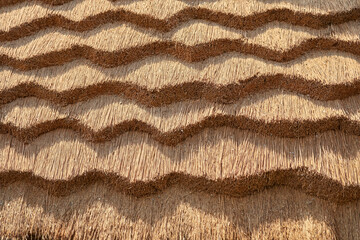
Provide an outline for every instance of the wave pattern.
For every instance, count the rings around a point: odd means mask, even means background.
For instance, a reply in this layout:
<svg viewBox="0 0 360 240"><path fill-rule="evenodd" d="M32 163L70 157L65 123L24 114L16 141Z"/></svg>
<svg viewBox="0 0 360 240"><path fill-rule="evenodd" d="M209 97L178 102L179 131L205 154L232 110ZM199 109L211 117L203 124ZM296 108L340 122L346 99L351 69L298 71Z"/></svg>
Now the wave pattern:
<svg viewBox="0 0 360 240"><path fill-rule="evenodd" d="M330 131L313 136L302 138L280 138L272 136L266 136L247 131L236 130L229 128L220 128L218 129L207 129L175 146L168 146L151 139L148 134L136 132L129 132L104 143L95 143L83 140L72 131L59 129L41 136L29 144L25 144L8 135L1 135L0 148L0 157L7 160L0 162L0 171L12 171L31 172L40 177L51 180L61 179L66 180L93 170L111 173L127 178L131 182L152 180L160 176L176 172L180 172L194 176L205 176L209 179L237 178L274 170L306 167L310 170L339 182L345 186L360 185L359 151L360 137L351 135L336 131ZM269 157L273 161L268 161Z"/></svg>
<svg viewBox="0 0 360 240"><path fill-rule="evenodd" d="M281 74L277 74L272 76L256 76L248 79L237 84L232 84L221 86L204 82L192 82L171 86L164 87L160 89L149 90L136 84L116 82L108 82L96 84L81 88L76 88L69 90L60 92L48 89L40 85L33 83L23 83L9 89L5 89L0 92L0 104L4 105L13 101L19 98L34 97L52 102L56 104L67 105L91 99L103 95L118 95L137 102L145 106L154 107L163 106L186 100L198 100L202 99L211 102L225 104L229 104L251 95L277 89L284 90L308 96L314 99L323 101L343 99L360 94L360 81L356 80L350 84L346 83L342 84L323 84L320 82L303 79L296 77L286 76Z"/></svg>
<svg viewBox="0 0 360 240"><path fill-rule="evenodd" d="M306 41L288 51L282 52L269 49L263 47L245 43L240 40L234 40L222 39L213 41L209 43L192 46L187 46L183 44L174 42L157 42L138 47L134 47L118 51L110 52L101 51L88 46L74 46L68 49L48 53L24 59L18 59L3 55L0 56L0 61L3 65L12 67L19 70L25 71L47 67L55 66L83 58L88 60L95 64L105 68L110 68L128 64L155 55L170 55L180 60L188 62L197 62L229 52L236 52L253 55L260 57L267 60L279 62L287 62L295 59L310 51L317 51L334 50L346 52L356 55L360 55L360 44L328 39L316 39Z"/></svg>
<svg viewBox="0 0 360 240"><path fill-rule="evenodd" d="M333 10L338 5L341 3L344 5L343 8L347 9L351 9L355 4L356 7L356 2L351 1L347 0L348 1L342 1L336 0L333 5L328 5L321 3L316 3L309 1L301 1L297 0L292 2L293 5L305 6L309 7L308 11L313 9L312 8L318 7L319 8L321 7L328 11ZM13 5L20 4L26 2L31 2L40 3L52 6L63 5L72 2L76 1L74 0L3 0L1 3L0 7L10 6ZM198 1L190 2L192 1L182 0L186 3L189 4L198 5L202 3L202 1ZM122 2L119 0L108 0L106 1L113 2ZM281 2L279 1L272 1L273 5L275 3ZM340 10L345 10L341 8L340 8ZM326 6L328 9L324 8Z"/></svg>
<svg viewBox="0 0 360 240"><path fill-rule="evenodd" d="M0 3L0 43L0 76L4 79L0 84L0 220L6 228L0 226L0 235L23 238L28 234L56 238L115 238L117 229L109 231L110 236L100 235L101 223L113 227L120 222L123 237L137 228L141 228L140 238L170 238L166 233L152 233L144 228L163 231L165 226L175 226L172 238L195 235L183 223L194 216L219 224L206 229L223 228L223 238L277 238L278 232L267 233L264 227L259 231L247 224L246 229L240 226L247 221L233 218L237 210L231 215L213 211L231 200L237 202L256 197L256 192L264 195L263 208L248 204L260 212L270 203L279 207L262 193L290 191L305 201L300 206L316 203L319 211L329 213L327 220L310 218L315 214L301 218L271 219L270 213L263 224L274 226L279 219L281 228L295 226L286 222L312 222L306 227L321 229L322 233L311 231L313 238L324 237L338 239L348 236L357 218L350 219L344 205L357 212L360 199L360 119L359 110L360 82L359 75L360 43L357 31L360 18L360 9L357 2L345 0L328 3L295 0L291 3L276 0L269 2L247 0L241 2L225 0L209 1L149 1L41 0L37 3L26 0L5 0ZM184 192L194 196L208 196L209 206L183 200L169 204L169 192L185 198ZM43 215L44 219L37 225L30 221L31 229L18 223L28 209L33 209L32 219ZM106 200L84 201L79 197L100 188ZM97 226L90 229L78 223L96 221ZM59 204L57 212L52 212L49 198ZM26 185L29 190L21 190L21 197L17 197L16 188ZM43 194L30 199L25 196L35 191ZM150 197L157 207L147 208ZM48 224L50 214L58 226ZM42 196L46 196L45 205L38 204ZM114 194L116 201L109 202L109 194ZM70 220L68 228L62 223L63 219ZM119 25L112 34L108 27ZM294 202L288 193L285 201ZM275 40L267 40L281 31ZM62 40L70 34L72 38L68 41ZM281 200L281 194L270 195ZM56 35L61 37L49 44ZM99 214L92 211L97 205ZM166 216L157 213L166 211ZM107 212L114 212L113 218Z"/></svg>
<svg viewBox="0 0 360 240"><path fill-rule="evenodd" d="M12 224L7 224L7 228L0 226L0 232L10 237L14 237L28 234L34 237L65 238L70 235L75 239L117 237L123 239L131 239L155 238L174 239L181 235L188 239L195 239L205 237L210 239L215 235L225 239L237 238L246 240L255 239L268 239L276 236L291 239L297 238L336 239L357 238L359 231L357 227L359 207L358 202L335 206L330 202L324 201L287 188L276 187L244 198L235 198L190 192L185 189L171 188L160 194L154 195L150 198L135 198L114 192L101 185L95 185L83 191L61 198L57 198L47 194L43 191L28 184L18 183L2 190L0 199L10 206L0 211L0 216L6 224L10 222L9 217L12 213L10 209L19 209L18 214L25 216ZM108 223L113 223L113 231L109 232ZM75 226L79 229L92 229L92 231L76 231ZM306 225L306 231L302 226Z"/></svg>
<svg viewBox="0 0 360 240"><path fill-rule="evenodd" d="M153 17L149 15L139 14L125 10L111 10L88 17L80 21L74 21L60 15L49 15L42 18L35 19L30 22L24 23L18 26L13 27L7 31L5 30L0 31L0 42L11 41L28 36L48 28L60 28L79 32L88 31L105 24L117 22L125 22L133 24L143 28L148 28L163 32L168 32L180 25L191 20L203 20L213 22L226 27L243 30L253 30L271 22L285 22L294 25L318 29L325 28L332 24L340 24L352 21L357 21L360 17L360 9L354 9L344 12L325 15L317 15L309 13L301 13L286 9L273 9L261 13L257 13L247 16L237 16L232 14L214 11L204 8L189 7L184 9L167 19L161 19Z"/></svg>
<svg viewBox="0 0 360 240"><path fill-rule="evenodd" d="M299 121L305 120L314 121L335 117L345 118L357 121L360 116L358 112L360 97L356 96L340 101L318 101L296 94L288 93L277 90L245 98L230 104L220 104L210 103L204 100L188 101L175 103L168 106L156 107L147 107L117 96L108 95L100 96L90 100L66 106L59 106L47 101L34 98L29 98L19 99L9 104L4 105L1 109L0 122L9 123L20 128L26 128L36 124L57 119L68 119L79 120L79 122L93 129L94 131L126 121L135 119L142 120L148 124L153 126L163 132L169 131L202 121L204 118L219 115L226 115L235 117L239 116L246 117L250 119L261 120L268 122L280 120ZM281 109L277 108L280 104Z"/></svg>
<svg viewBox="0 0 360 240"><path fill-rule="evenodd" d="M163 176L158 179L147 182L136 182L130 183L128 180L113 174L94 171L73 178L69 180L62 180L50 181L26 172L0 172L0 187L5 187L16 182L23 181L45 190L50 194L56 196L65 196L84 189L95 183L100 183L111 189L136 197L143 197L152 194L159 193L172 186L177 185L192 191L206 192L212 194L222 194L231 196L242 197L275 186L287 186L293 189L300 190L310 195L314 196L338 203L344 203L359 200L360 196L360 186L344 186L337 182L326 178L318 174L309 171L305 168L296 169L281 170L262 173L256 176L252 176L236 179L224 179L215 181L209 180L204 177L196 177L187 175L180 173L173 173Z"/></svg>
<svg viewBox="0 0 360 240"><path fill-rule="evenodd" d="M87 140L95 142L104 142L130 131L136 131L148 133L154 140L166 145L173 146L199 133L207 128L229 127L242 130L250 130L254 132L280 137L294 138L298 138L333 130L342 131L349 134L360 135L360 123L343 117L334 117L312 121L310 120L279 120L271 122L266 122L263 120L257 120L244 116L217 115L208 117L196 123L168 132L164 133L152 126L140 120L136 119L122 122L113 126L109 126L99 131L95 131L87 126L74 119L58 119L51 121L46 121L25 129L19 128L10 124L0 123L0 134L9 134L24 142L30 142L41 135L45 133L59 129L71 129Z"/></svg>
<svg viewBox="0 0 360 240"><path fill-rule="evenodd" d="M0 53L14 58L23 59L30 57L48 53L54 51L59 51L76 46L86 45L95 49L109 52L134 47L139 47L151 43L164 41L183 44L187 46L193 46L199 44L210 44L216 40L227 39L228 43L236 44L240 43L267 48L277 51L285 51L290 52L297 49L297 45L309 40L316 42L315 39L320 39L317 41L326 41L326 39L354 42L359 42L359 37L357 33L360 31L360 26L359 22L352 22L319 30L317 30L280 23L271 23L263 28L252 31L244 31L236 30L200 20L195 20L186 23L167 33L161 33L145 30L132 25L124 23L120 24L108 24L94 30L83 33L79 33L57 29L54 33L54 29L50 29L29 37L5 43L0 46ZM200 31L203 34L193 34Z"/></svg>
<svg viewBox="0 0 360 240"><path fill-rule="evenodd" d="M6 42L0 45L0 53L19 58L25 58L42 54L56 50L56 51L68 48L75 45L83 45L90 46L99 50L112 51L136 46L140 46L159 41L172 41L181 43L190 46L203 43L208 43L212 41L221 39L240 40L250 44L263 46L275 50L288 50L307 40L321 38L355 42L359 42L359 38L358 33L360 29L359 21L348 22L340 25L330 26L320 30L291 25L286 23L274 22L268 24L261 28L251 31L237 30L206 21L200 20L192 20L178 26L170 32L164 33L143 29L128 23L116 23L103 25L93 30L84 32L77 32L60 29L48 29L31 36L14 41ZM200 31L202 34L195 34Z"/></svg>

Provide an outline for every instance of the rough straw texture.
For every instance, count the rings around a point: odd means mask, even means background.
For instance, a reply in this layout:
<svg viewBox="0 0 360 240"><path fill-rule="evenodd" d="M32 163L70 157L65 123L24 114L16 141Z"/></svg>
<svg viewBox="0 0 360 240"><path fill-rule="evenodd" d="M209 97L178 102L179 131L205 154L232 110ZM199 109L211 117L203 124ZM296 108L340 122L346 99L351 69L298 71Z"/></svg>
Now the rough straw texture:
<svg viewBox="0 0 360 240"><path fill-rule="evenodd" d="M360 0L129 0L0 0L0 238L9 239L300 239L360 239Z"/></svg>

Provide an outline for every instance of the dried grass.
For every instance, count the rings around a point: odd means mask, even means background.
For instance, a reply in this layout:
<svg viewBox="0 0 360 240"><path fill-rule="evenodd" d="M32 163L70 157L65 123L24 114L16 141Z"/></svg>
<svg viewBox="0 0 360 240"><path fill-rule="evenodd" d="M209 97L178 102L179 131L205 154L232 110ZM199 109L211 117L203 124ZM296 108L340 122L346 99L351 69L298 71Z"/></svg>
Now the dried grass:
<svg viewBox="0 0 360 240"><path fill-rule="evenodd" d="M132 181L138 180L145 181L173 172L182 172L197 176L205 176L210 179L255 175L261 172L270 170L296 168L305 166L317 173L338 181L344 185L358 185L360 181L359 153L358 149L360 138L337 132L328 132L315 136L299 139L278 138L256 134L251 132L235 130L227 128L222 128L215 130L205 130L194 137L174 147L165 146L151 139L149 135L133 132L127 133L106 143L98 144L88 142L80 138L73 132L66 130L58 130L41 136L28 145L23 144L10 136L2 135L1 140L1 170L31 171L40 176L50 179L67 179L94 169L115 173Z"/></svg>
<svg viewBox="0 0 360 240"><path fill-rule="evenodd" d="M341 118L347 118L350 120L359 121L360 117L360 96L357 95L343 100L325 101L314 100L307 97L293 93L288 93L283 91L275 90L263 93L255 94L249 97L243 98L232 104L217 104L202 100L180 102L160 107L147 107L119 96L104 95L85 101L65 106L56 105L48 101L32 97L30 98L21 98L3 106L0 116L1 123L7 123L20 128L27 128L43 122L66 118L79 120L79 122L96 131L127 121L135 119L146 123L154 127L162 132L167 132L203 121L205 118L218 115L237 116L244 116L251 119L269 122L284 120L294 121L297 120L303 120L314 121L336 117Z"/></svg>
<svg viewBox="0 0 360 240"><path fill-rule="evenodd" d="M0 30L6 31L13 27L32 20L44 17L50 14L58 14L74 21L79 21L89 16L92 16L109 10L124 9L140 14L148 14L163 19L169 17L186 8L191 7L199 7L232 14L245 16L260 12L264 12L271 9L284 8L300 12L319 14L327 14L330 12L339 12L348 11L359 6L359 0L336 0L332 1L306 0L284 1L274 0L269 2L261 0L248 0L244 1L230 0L208 1L197 0L193 1L182 1L172 0L154 1L150 0L138 1L120 0L115 3L105 0L75 0L70 3L58 6L48 6L32 2L27 2L7 7L0 9L0 22L5 23L0 25Z"/></svg>
<svg viewBox="0 0 360 240"><path fill-rule="evenodd" d="M13 176L13 181L0 178L0 237L24 238L28 235L61 239L282 239L360 239L360 151L359 113L360 91L359 37L360 0L321 1L317 0L276 0L140 1L75 0L55 6L29 1L0 8L0 127L0 176ZM160 41L173 41L155 54L143 57L139 52L129 52L106 59L112 53L101 53L86 47L110 52L142 46ZM221 128L203 121L214 116L239 117L239 121L259 121L240 131L233 122ZM247 47L239 47L240 53L229 52L224 48L213 47L221 39L242 40ZM89 186L80 177L92 172L111 180L93 180ZM116 130L116 124L130 125L132 121L141 121L147 130L134 124L130 132ZM68 121L72 130L52 129L51 122ZM66 58L64 51L53 60L49 53L74 48L73 58ZM181 184L170 184L172 180L155 181L165 176L186 180ZM190 178L203 180L201 188L186 185ZM289 131L302 138L281 138L274 135ZM202 49L181 47L180 43L191 46L206 43L210 46ZM117 189L115 180L127 182L127 189ZM99 131L98 141L91 142L91 131ZM185 129L197 124L200 130L192 132ZM22 172L30 172L32 177L20 179ZM69 181L80 179L70 191ZM236 180L250 183L243 187ZM148 45L149 52L158 45ZM19 139L32 140L28 145ZM297 175L283 174L296 170ZM53 194L62 188L64 194ZM330 128L322 127L320 123L329 124ZM226 184L225 189L213 189ZM173 54L170 47L178 48ZM256 176L263 176L257 183ZM119 136L111 131L122 132Z"/></svg>
<svg viewBox="0 0 360 240"><path fill-rule="evenodd" d="M181 62L171 57L157 56L145 59L129 65L108 69L101 68L80 60L61 66L23 72L17 71L3 66L0 71L0 78L6 80L0 82L0 90L8 89L17 85L30 82L38 84L52 90L61 91L69 90L75 88L82 88L99 83L110 82L115 82L132 83L148 89L160 88L189 82L198 81L220 85L235 84L242 81L257 75L283 74L295 77L299 76L307 80L314 80L323 84L349 84L359 79L360 73L360 65L356 58L350 54L329 51L325 52L320 52L310 53L303 57L288 63L276 63L260 59L256 57L235 53L229 53L197 63L189 63Z"/></svg>
<svg viewBox="0 0 360 240"><path fill-rule="evenodd" d="M54 51L58 51L66 49L76 45L84 45L92 47L98 50L109 51L114 51L148 44L160 41L172 41L192 46L197 44L206 43L219 39L239 39L247 43L262 46L271 49L281 51L289 50L294 47L309 39L324 38L335 39L347 41L359 41L360 21L346 23L336 26L331 26L327 28L318 30L276 22L268 24L264 27L251 31L243 31L221 26L217 24L200 20L194 20L181 25L170 32L166 33L162 33L150 30L145 30L129 23L103 25L94 30L81 33L72 32L72 31L48 29L29 37L22 38L16 41L6 42L0 46L0 54L4 54L10 57L15 57L19 59L24 59Z"/></svg>
<svg viewBox="0 0 360 240"><path fill-rule="evenodd" d="M327 202L290 189L282 188L271 189L255 195L240 199L189 192L183 189L173 188L159 195L137 199L112 192L107 190L100 185L95 185L86 190L67 197L59 198L50 197L40 190L24 184L15 184L1 191L0 200L3 206L0 212L0 220L5 224L0 227L0 232L9 236L23 236L29 233L40 235L54 239L72 236L76 239L112 239L116 238L125 239L202 239L206 238L215 239L330 239L356 239L360 233L357 227L359 220L359 203L353 203L338 207Z"/></svg>

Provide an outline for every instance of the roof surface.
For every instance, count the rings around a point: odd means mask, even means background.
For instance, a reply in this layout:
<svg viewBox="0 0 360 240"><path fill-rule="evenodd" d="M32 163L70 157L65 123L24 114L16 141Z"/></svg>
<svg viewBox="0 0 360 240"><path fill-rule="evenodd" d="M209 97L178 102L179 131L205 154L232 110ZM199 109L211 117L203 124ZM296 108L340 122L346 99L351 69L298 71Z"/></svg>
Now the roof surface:
<svg viewBox="0 0 360 240"><path fill-rule="evenodd" d="M91 239L360 239L360 232L360 8L360 0L154 0L1 0L0 5L0 236L12 238Z"/></svg>

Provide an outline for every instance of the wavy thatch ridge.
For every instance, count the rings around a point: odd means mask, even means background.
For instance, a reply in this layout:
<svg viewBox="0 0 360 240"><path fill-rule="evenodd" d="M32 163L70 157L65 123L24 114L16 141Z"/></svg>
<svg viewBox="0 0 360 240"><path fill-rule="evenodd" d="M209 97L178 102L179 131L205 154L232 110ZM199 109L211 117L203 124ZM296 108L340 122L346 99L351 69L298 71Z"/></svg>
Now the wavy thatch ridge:
<svg viewBox="0 0 360 240"><path fill-rule="evenodd" d="M317 134L333 130L339 130L352 135L360 136L360 123L349 119L345 117L333 117L316 120L279 120L268 122L251 118L246 116L217 115L207 117L200 121L168 132L163 132L147 123L137 119L130 120L122 122L113 126L107 126L106 128L96 131L85 125L78 120L69 118L58 119L43 122L24 129L10 124L0 123L0 134L9 134L26 143L30 142L43 134L59 129L70 129L76 132L83 138L92 142L105 142L127 132L134 131L144 132L148 134L155 140L165 145L174 146L199 133L208 128L230 127L235 129L244 130L249 130L254 132L272 136L292 138L299 138Z"/></svg>
<svg viewBox="0 0 360 240"><path fill-rule="evenodd" d="M161 192L170 187L177 185L192 191L204 192L218 194L223 194L236 197L243 197L265 189L270 187L279 186L285 186L302 191L308 194L337 203L345 203L355 201L360 199L360 186L344 186L338 182L323 176L317 173L309 171L305 168L296 168L298 169L277 170L261 173L256 175L239 178L231 178L215 180L210 180L203 176L193 176L181 173L171 173L150 181L146 182L139 181L131 183L125 178L113 174L96 171L92 171L68 180L49 180L36 176L29 172L8 171L0 173L0 187L5 187L16 182L26 182L45 190L50 194L56 196L65 196L84 189L96 183L100 183L113 190L137 197L142 197Z"/></svg>
<svg viewBox="0 0 360 240"><path fill-rule="evenodd" d="M150 90L144 87L129 83L113 82L106 82L60 92L48 89L38 84L32 82L28 83L23 83L11 88L0 91L0 104L3 105L12 102L19 98L34 97L46 100L56 104L67 105L91 99L103 95L119 95L148 107L157 107L188 100L198 100L202 99L211 102L225 104L233 103L238 100L254 94L276 89L280 89L304 95L316 100L326 101L343 99L360 94L360 80L354 80L351 84L347 83L339 84L324 84L318 81L308 80L298 77L279 74L273 75L255 76L235 84L223 85L217 85L209 83L197 81L191 82Z"/></svg>
<svg viewBox="0 0 360 240"><path fill-rule="evenodd" d="M35 19L31 21L12 28L8 31L0 31L0 42L16 40L23 37L28 36L47 28L61 28L79 32L88 31L104 24L118 22L126 22L131 23L143 28L148 28L167 33L182 23L196 19L214 22L220 25L236 29L247 30L253 30L273 21L285 22L294 25L302 26L317 29L324 28L330 25L339 24L360 19L360 9L356 8L345 12L341 12L324 15L319 15L308 13L302 13L287 9L274 9L259 13L247 16L238 16L211 10L205 8L187 7L174 15L166 19L159 19L149 15L139 14L125 10L111 10L92 16L90 16L78 22L70 20L63 16L59 15L50 15L46 17Z"/></svg>
<svg viewBox="0 0 360 240"><path fill-rule="evenodd" d="M15 222L7 222L11 213L9 207L3 209L0 213L8 224L0 226L0 232L9 238L24 238L29 233L28 239L62 239L71 236L75 239L101 239L104 235L122 239L142 239L146 238L177 239L180 235L188 239L196 239L201 238L212 239L214 235L223 239L267 239L275 237L289 239L305 239L309 237L313 239L336 239L357 238L359 231L357 227L359 207L358 201L343 205L337 205L285 187L275 187L244 198L234 198L222 195L215 195L188 191L180 188L174 187L154 196L138 199L106 189L100 184L94 185L83 191L61 198L57 198L48 194L40 189L25 183L15 183L2 191L2 199L10 199L7 204L19 210L17 214L25 216ZM92 229L92 231L79 231L79 229ZM167 208L162 208L166 202ZM109 230L110 223L113 228ZM279 204L282 208L279 212Z"/></svg>
<svg viewBox="0 0 360 240"><path fill-rule="evenodd" d="M0 56L0 61L2 65L7 66L24 71L60 65L82 58L89 60L93 63L105 68L111 68L129 64L154 55L170 55L182 61L189 62L197 62L229 52L237 52L257 56L267 60L279 62L287 62L295 59L310 51L338 50L360 56L360 43L342 41L324 38L318 38L305 41L289 50L284 52L272 50L258 45L249 44L241 40L220 39L207 43L188 46L184 44L171 41L156 42L136 47L110 52L94 49L93 47L76 45L64 50L55 51L24 59L17 59L4 55Z"/></svg>

